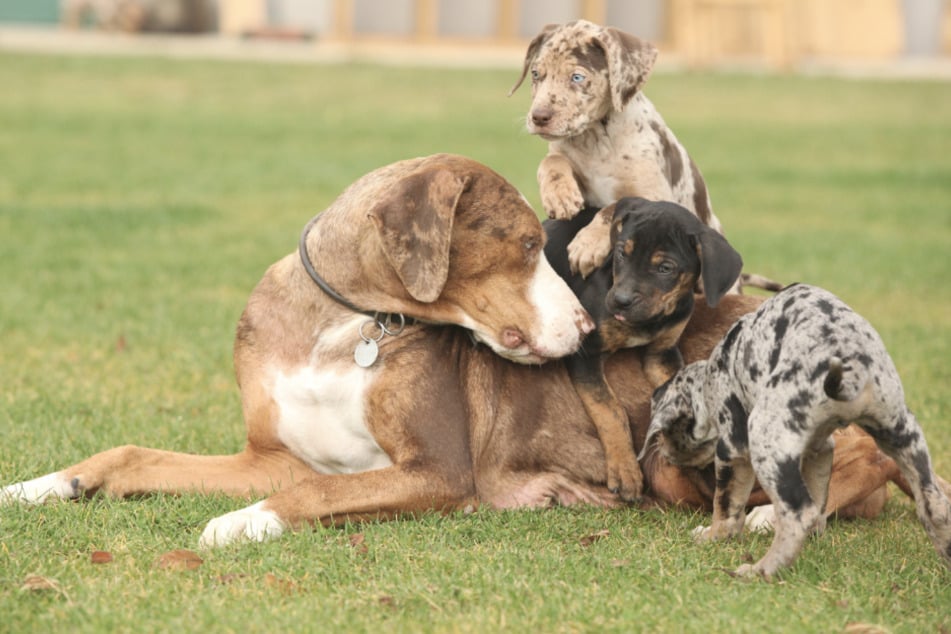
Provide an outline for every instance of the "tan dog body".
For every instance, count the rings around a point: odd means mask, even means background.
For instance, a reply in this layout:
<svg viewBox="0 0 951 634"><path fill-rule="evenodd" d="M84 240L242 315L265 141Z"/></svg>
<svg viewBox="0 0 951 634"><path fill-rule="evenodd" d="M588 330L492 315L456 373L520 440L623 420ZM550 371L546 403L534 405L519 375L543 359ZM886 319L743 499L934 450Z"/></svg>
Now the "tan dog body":
<svg viewBox="0 0 951 634"><path fill-rule="evenodd" d="M148 493L217 492L241 497L270 496L209 522L200 540L205 547L275 537L289 528L461 508L480 503L502 508L584 503L611 506L621 501L605 487L605 456L597 435L562 362L536 363L573 352L593 323L541 254L544 235L536 216L518 192L490 169L460 157L441 155L389 165L358 180L322 215L305 241L312 263L329 285L359 307L414 318L397 334L380 336L378 357L365 369L354 364L354 351L364 334L376 338L373 320L334 301L312 281L296 253L273 264L251 295L237 330L234 355L247 432L246 447L234 456L200 456L128 445L106 450L65 469L0 489L0 503L38 503L50 499L75 499L98 491L116 498ZM640 450L649 420L650 387L635 351L626 350L607 360L605 374L631 421L635 449ZM874 515L887 474L850 454L851 445L839 443L830 496L843 506L874 501L861 510ZM649 494L664 503L710 506L709 474L670 466L653 453L644 468ZM686 362L705 357L737 317L758 305L755 299L728 295L714 311L701 306L683 335L681 346Z"/></svg>
<svg viewBox="0 0 951 634"><path fill-rule="evenodd" d="M655 62L657 50L651 45L625 33L581 20L564 25L547 27L529 44L522 75L513 92L527 75L531 76L533 97L526 124L529 131L549 141L548 153L539 166L538 179L543 208L552 219L573 218L584 205L602 208L623 197L641 197L649 200L676 202L697 215L702 222L722 234L722 225L713 213L707 189L698 168L641 89ZM573 270L586 276L602 263L610 250L609 215L598 215L568 247Z"/></svg>

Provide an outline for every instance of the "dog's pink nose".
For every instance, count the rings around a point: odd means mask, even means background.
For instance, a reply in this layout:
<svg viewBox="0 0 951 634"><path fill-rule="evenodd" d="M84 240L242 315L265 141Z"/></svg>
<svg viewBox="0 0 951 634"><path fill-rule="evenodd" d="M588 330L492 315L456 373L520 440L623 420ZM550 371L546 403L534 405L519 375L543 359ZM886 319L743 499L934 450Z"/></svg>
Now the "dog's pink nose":
<svg viewBox="0 0 951 634"><path fill-rule="evenodd" d="M533 124L541 127L547 125L551 120L554 112L549 108L545 107L543 108L537 108L532 110L531 117Z"/></svg>
<svg viewBox="0 0 951 634"><path fill-rule="evenodd" d="M524 336L517 329L511 328L503 330L501 344L510 350L518 347L524 343Z"/></svg>

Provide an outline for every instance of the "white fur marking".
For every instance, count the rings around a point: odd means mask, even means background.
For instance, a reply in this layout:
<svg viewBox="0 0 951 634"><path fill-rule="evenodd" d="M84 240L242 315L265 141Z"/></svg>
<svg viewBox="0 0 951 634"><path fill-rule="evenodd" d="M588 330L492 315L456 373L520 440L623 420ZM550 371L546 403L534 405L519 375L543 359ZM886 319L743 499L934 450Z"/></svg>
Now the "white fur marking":
<svg viewBox="0 0 951 634"><path fill-rule="evenodd" d="M69 480L65 478L62 472L55 472L34 479L9 485L0 490L0 505L16 503L40 504L49 499L70 499L75 497L76 493Z"/></svg>
<svg viewBox="0 0 951 634"><path fill-rule="evenodd" d="M531 338L537 351L551 358L562 357L575 351L581 342L581 333L577 325L582 309L580 303L570 289L555 272L545 257L540 257L530 285L529 300L537 314L537 319L532 325Z"/></svg>
<svg viewBox="0 0 951 634"><path fill-rule="evenodd" d="M751 532L768 533L774 531L775 519L775 510L773 504L768 504L755 507L747 514L744 525L747 531Z"/></svg>
<svg viewBox="0 0 951 634"><path fill-rule="evenodd" d="M262 508L266 501L260 501L246 508L217 517L209 522L200 537L199 544L200 548L210 548L224 546L237 541L243 540L260 542L280 537L285 530L285 526L275 513Z"/></svg>
<svg viewBox="0 0 951 634"><path fill-rule="evenodd" d="M332 474L346 474L387 467L393 464L367 429L365 422L364 396L375 376L375 371L362 369L353 364L347 365L337 364L320 370L305 366L290 374L278 373L274 381L272 394L280 410L277 432L278 436L291 452L317 471Z"/></svg>

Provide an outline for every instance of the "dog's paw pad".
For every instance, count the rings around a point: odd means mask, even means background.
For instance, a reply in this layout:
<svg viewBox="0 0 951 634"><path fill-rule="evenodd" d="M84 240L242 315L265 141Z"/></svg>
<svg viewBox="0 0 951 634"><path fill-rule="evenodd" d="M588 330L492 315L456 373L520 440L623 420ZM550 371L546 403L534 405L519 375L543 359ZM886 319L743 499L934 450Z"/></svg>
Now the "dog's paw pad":
<svg viewBox="0 0 951 634"><path fill-rule="evenodd" d="M254 541L261 542L281 536L286 528L284 524L273 512L262 509L263 501L240 510L225 514L210 521L200 537L199 544L200 548L212 548L226 545L239 541Z"/></svg>

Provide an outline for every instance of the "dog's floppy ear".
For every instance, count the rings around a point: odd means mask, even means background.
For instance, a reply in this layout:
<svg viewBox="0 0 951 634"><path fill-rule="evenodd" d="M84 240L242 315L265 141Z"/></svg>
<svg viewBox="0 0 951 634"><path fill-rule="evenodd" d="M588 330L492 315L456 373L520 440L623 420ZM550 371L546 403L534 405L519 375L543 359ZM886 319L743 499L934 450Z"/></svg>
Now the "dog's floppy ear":
<svg viewBox="0 0 951 634"><path fill-rule="evenodd" d="M658 52L653 45L625 32L610 27L604 29L604 33L600 38L606 56L613 109L620 112L646 81L655 63Z"/></svg>
<svg viewBox="0 0 951 634"><path fill-rule="evenodd" d="M556 24L547 24L539 34L534 37L527 48L522 71L520 77L508 93L510 97L520 86L524 80L541 47L554 31L560 27Z"/></svg>
<svg viewBox="0 0 951 634"><path fill-rule="evenodd" d="M704 293L708 305L714 307L739 278L743 263L741 256L727 241L720 233L708 227L704 226L698 237L697 249L701 264L701 276Z"/></svg>
<svg viewBox="0 0 951 634"><path fill-rule="evenodd" d="M428 303L438 299L448 276L450 243L455 209L461 195L468 183L468 177L463 177L444 167L436 166L421 169L401 180L388 197L373 208L368 214L377 228L384 254L408 292L417 301Z"/></svg>

